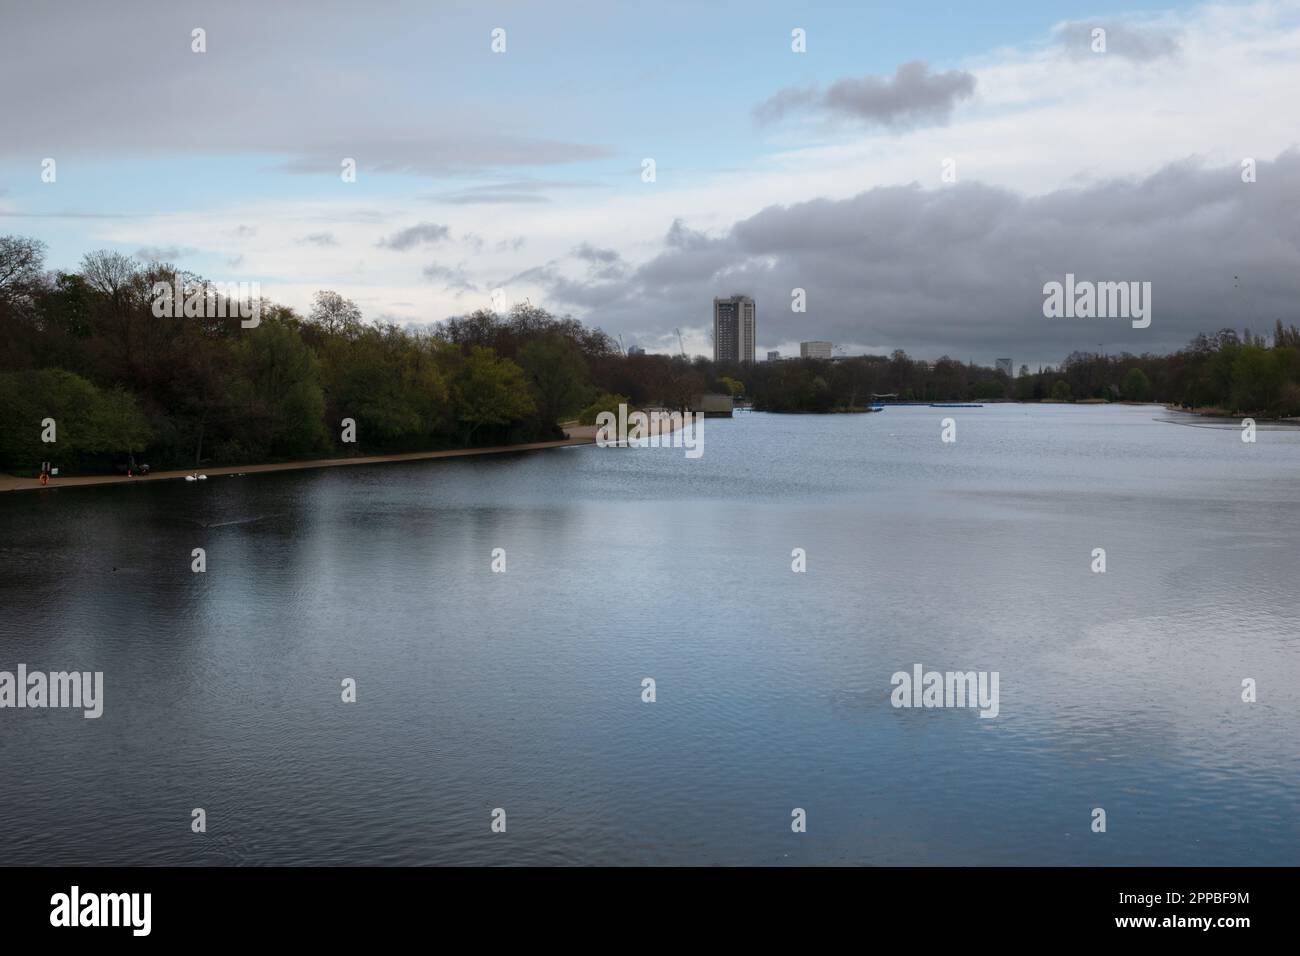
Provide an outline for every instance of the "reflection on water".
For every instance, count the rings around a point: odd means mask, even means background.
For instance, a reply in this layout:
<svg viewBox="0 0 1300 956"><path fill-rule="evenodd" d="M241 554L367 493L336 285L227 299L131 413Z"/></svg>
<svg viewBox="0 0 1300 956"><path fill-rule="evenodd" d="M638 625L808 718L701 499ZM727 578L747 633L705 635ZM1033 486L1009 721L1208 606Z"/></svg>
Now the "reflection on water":
<svg viewBox="0 0 1300 956"><path fill-rule="evenodd" d="M678 450L574 448L510 456L5 495L0 502L0 668L104 670L105 715L97 721L66 711L0 710L0 858L9 863L381 863L1296 864L1300 845L1294 795L1300 769L1296 591L1300 432L1262 429L1254 446L1229 429L1175 427L1158 408L989 406L981 409L892 408L874 416L745 416L707 423L706 455L692 462ZM1000 717L987 721L974 710L893 710L889 675L912 667L1000 672ZM958 442L941 444L939 417L957 418ZM1089 833L1092 807L1107 809L1108 833ZM790 833L791 808L808 810L808 833ZM489 832L492 808L508 810L507 834ZM190 833L192 808L207 810L208 834ZM357 679L358 703L340 702L342 678ZM1258 703L1241 703L1242 678L1258 680ZM792 548L806 549L807 573L790 572ZM1089 571L1095 547L1107 549L1107 573ZM492 549L506 549L507 573L490 572ZM206 549L207 573L190 572L193 548ZM657 680L657 702L641 703L644 676Z"/></svg>

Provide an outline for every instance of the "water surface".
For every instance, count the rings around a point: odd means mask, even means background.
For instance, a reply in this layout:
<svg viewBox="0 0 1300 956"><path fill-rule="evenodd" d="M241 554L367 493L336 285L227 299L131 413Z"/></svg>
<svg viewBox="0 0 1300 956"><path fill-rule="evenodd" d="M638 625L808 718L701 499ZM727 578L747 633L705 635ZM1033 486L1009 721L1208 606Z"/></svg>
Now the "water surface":
<svg viewBox="0 0 1300 956"><path fill-rule="evenodd" d="M1002 406L973 409L890 408L881 414L825 417L748 414L707 422L704 457L689 461L680 450L571 448L511 455L167 483L59 489L0 496L0 669L103 670L106 702L99 721L66 711L0 710L0 860L13 864L1294 864L1300 861L1298 818L1300 431L1262 428L1252 446L1233 428L1184 427L1157 407ZM890 675L918 662L935 669L1000 672L1000 716L982 720L975 710L904 710L890 706ZM957 420L957 442L940 442L941 417ZM1242 678L1258 680L1258 703L1241 702ZM1089 832L1093 807L1107 810L1107 833ZM790 832L793 807L807 810L808 833ZM191 833L192 808L207 810L208 833ZM340 701L344 677L357 680L357 704ZM194 547L206 549L207 573L190 572ZM506 834L488 828L495 807L507 810ZM642 678L655 678L657 702L641 702ZM792 549L806 550L807 573L791 572ZM1106 574L1089 570L1096 547L1107 550ZM494 548L506 550L506 573L491 572Z"/></svg>

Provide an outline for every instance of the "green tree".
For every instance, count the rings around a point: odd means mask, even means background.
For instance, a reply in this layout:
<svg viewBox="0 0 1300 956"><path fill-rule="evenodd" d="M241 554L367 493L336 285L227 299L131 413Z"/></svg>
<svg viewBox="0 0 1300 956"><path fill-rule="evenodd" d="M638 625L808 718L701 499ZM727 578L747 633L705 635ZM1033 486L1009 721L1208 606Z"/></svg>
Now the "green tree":
<svg viewBox="0 0 1300 956"><path fill-rule="evenodd" d="M379 335L372 330L365 330L352 339L334 337L321 349L325 357L332 421L350 417L357 422L360 445L375 450L383 450L402 446L406 440L422 432L423 423L418 410L410 400L412 396L403 379L399 355L389 353Z"/></svg>
<svg viewBox="0 0 1300 956"><path fill-rule="evenodd" d="M1060 401L1062 402L1071 400L1071 390L1068 382L1062 379L1058 379L1053 385L1051 391L1051 398L1055 401Z"/></svg>
<svg viewBox="0 0 1300 956"><path fill-rule="evenodd" d="M634 408L628 396L603 392L597 396L595 400L580 412L578 418L579 424L586 425L595 425L600 413L607 411L617 416L619 412L619 405L626 405L630 413Z"/></svg>
<svg viewBox="0 0 1300 956"><path fill-rule="evenodd" d="M324 438L324 400L319 381L318 361L294 328L281 321L264 319L259 325L238 340L233 351L234 378L230 385L232 414L241 420L238 430L243 450L256 456L289 457L321 449Z"/></svg>
<svg viewBox="0 0 1300 956"><path fill-rule="evenodd" d="M525 344L518 352L518 363L526 374L543 430L554 431L558 422L579 410L590 391L587 375L587 366L581 354L571 342L554 335L547 335Z"/></svg>
<svg viewBox="0 0 1300 956"><path fill-rule="evenodd" d="M1277 352L1253 344L1239 346L1232 361L1230 399L1234 410L1243 412L1270 411L1277 405L1285 379L1285 374Z"/></svg>
<svg viewBox="0 0 1300 956"><path fill-rule="evenodd" d="M1150 396L1150 381L1141 368L1134 366L1127 373L1123 381L1122 394L1125 400L1135 402L1143 402L1148 400Z"/></svg>
<svg viewBox="0 0 1300 956"><path fill-rule="evenodd" d="M152 436L149 425L133 397L120 389L101 390L75 373L57 369L0 373L0 405L6 412L0 419L0 467L15 473L36 474L42 461L50 460L65 473L89 467L107 467L113 457L143 451ZM53 420L55 442L48 443L42 440L47 418Z"/></svg>
<svg viewBox="0 0 1300 956"><path fill-rule="evenodd" d="M502 426L518 421L535 412L536 407L529 393L528 381L522 369L511 360L497 358L491 349L473 345L461 363L454 381L454 391L457 420L464 426L464 443L469 446L478 430L485 426Z"/></svg>

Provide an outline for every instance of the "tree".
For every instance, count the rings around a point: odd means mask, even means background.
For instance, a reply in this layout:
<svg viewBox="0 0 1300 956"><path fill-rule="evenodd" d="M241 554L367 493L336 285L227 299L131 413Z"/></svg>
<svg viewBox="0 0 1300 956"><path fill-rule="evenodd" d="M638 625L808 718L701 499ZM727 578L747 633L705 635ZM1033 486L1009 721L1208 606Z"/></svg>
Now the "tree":
<svg viewBox="0 0 1300 956"><path fill-rule="evenodd" d="M43 266L46 248L44 243L33 238L10 235L0 237L0 299L11 299L23 295L39 278Z"/></svg>
<svg viewBox="0 0 1300 956"><path fill-rule="evenodd" d="M1053 385L1051 391L1051 397L1054 401L1065 402L1071 400L1071 389L1069 383L1062 379L1058 379Z"/></svg>
<svg viewBox="0 0 1300 956"><path fill-rule="evenodd" d="M288 457L320 449L324 439L324 400L319 383L317 359L295 330L281 321L263 320L257 327L238 341L233 352L235 377L231 384L233 414L241 417L239 450L255 456Z"/></svg>
<svg viewBox="0 0 1300 956"><path fill-rule="evenodd" d="M705 379L701 374L693 370L684 360L676 359L669 363L669 372L663 382L660 401L670 409L686 411L692 408L695 401L705 390Z"/></svg>
<svg viewBox="0 0 1300 956"><path fill-rule="evenodd" d="M1122 394L1125 400L1135 402L1143 402L1148 400L1150 393L1150 381L1141 368L1135 366L1128 371L1123 381Z"/></svg>
<svg viewBox="0 0 1300 956"><path fill-rule="evenodd" d="M75 373L55 369L0 374L0 405L6 412L0 419L0 468L19 473L34 473L42 460L53 460L65 473L87 465L104 464L112 456L143 451L152 435L148 423L131 395L120 389L101 390ZM47 443L42 440L46 419L53 419L55 442Z"/></svg>
<svg viewBox="0 0 1300 956"><path fill-rule="evenodd" d="M1273 344L1275 348L1300 348L1300 328L1293 324L1285 327L1280 319L1276 323Z"/></svg>
<svg viewBox="0 0 1300 956"><path fill-rule="evenodd" d="M579 424L584 425L593 425L597 423L597 419L602 412L609 412L618 418L620 405L627 407L629 414L632 409L632 402L627 396L605 392L601 392L594 401L581 411L578 418Z"/></svg>
<svg viewBox="0 0 1300 956"><path fill-rule="evenodd" d="M1271 411L1278 402L1285 379L1284 371L1279 360L1279 352L1266 349L1254 344L1238 347L1232 363L1231 403L1234 410L1245 412Z"/></svg>
<svg viewBox="0 0 1300 956"><path fill-rule="evenodd" d="M570 342L555 335L547 335L527 343L518 352L518 363L526 374L543 429L554 431L557 422L579 410L590 391L586 364L577 348Z"/></svg>
<svg viewBox="0 0 1300 956"><path fill-rule="evenodd" d="M325 290L316 292L308 321L330 335L343 335L350 338L359 333L361 328L361 312L354 302L333 291Z"/></svg>
<svg viewBox="0 0 1300 956"><path fill-rule="evenodd" d="M491 349L474 346L463 360L456 376L454 388L457 419L465 426L464 443L469 445L477 431L484 426L501 426L520 420L533 413L536 407L529 393L528 382L522 369L510 360L497 358Z"/></svg>
<svg viewBox="0 0 1300 956"><path fill-rule="evenodd" d="M129 257L112 250L99 250L85 255L82 261L82 274L91 287L102 294L114 300L114 304L120 304L120 300L132 291L139 274L139 269L135 261Z"/></svg>

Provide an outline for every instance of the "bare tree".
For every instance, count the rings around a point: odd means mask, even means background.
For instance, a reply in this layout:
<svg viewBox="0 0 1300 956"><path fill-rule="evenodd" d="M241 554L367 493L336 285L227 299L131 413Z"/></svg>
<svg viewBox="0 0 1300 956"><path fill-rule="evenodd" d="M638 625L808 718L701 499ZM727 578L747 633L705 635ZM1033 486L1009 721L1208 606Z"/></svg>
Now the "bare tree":
<svg viewBox="0 0 1300 956"><path fill-rule="evenodd" d="M115 303L119 303L125 294L130 291L137 277L139 269L134 259L120 253L107 250L100 250L85 254L82 261L82 274L91 287L111 298Z"/></svg>
<svg viewBox="0 0 1300 956"><path fill-rule="evenodd" d="M46 247L43 242L30 237L12 236L0 236L0 298L8 299L18 296L38 279L43 267Z"/></svg>

